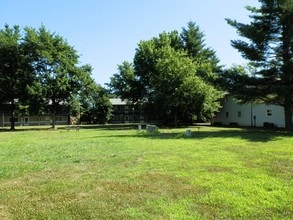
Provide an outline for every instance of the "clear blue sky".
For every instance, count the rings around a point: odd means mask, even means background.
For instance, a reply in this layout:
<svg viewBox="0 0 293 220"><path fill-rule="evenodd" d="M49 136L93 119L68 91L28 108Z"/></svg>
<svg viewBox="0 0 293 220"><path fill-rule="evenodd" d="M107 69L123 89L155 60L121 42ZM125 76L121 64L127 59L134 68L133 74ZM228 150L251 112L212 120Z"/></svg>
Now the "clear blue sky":
<svg viewBox="0 0 293 220"><path fill-rule="evenodd" d="M225 22L224 18L232 18L245 23L249 23L248 12L244 7L247 5L258 5L258 0L144 0L0 0L0 28L3 28L5 23L11 26L16 25L23 27L27 26L38 28L43 24L47 29L60 35L66 39L78 52L81 56L80 60L82 64L90 64L94 67L93 76L98 84L102 84L107 83L112 75L117 72L117 65L125 61L132 62L135 53L135 49L140 40L148 40L162 32L167 31L177 30L181 32L182 27L186 27L188 21L195 21L205 35L206 45L214 49L222 64L228 67L234 63L241 64L245 63L238 52L230 46L230 40L239 38L235 30Z"/></svg>

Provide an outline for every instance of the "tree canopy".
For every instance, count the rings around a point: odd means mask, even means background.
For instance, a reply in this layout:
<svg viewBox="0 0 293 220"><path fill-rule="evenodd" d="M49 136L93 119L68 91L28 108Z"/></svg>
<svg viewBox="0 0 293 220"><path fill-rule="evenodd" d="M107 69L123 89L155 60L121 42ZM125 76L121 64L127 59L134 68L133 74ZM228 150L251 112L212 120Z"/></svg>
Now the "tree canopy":
<svg viewBox="0 0 293 220"><path fill-rule="evenodd" d="M4 30L0 30L0 88L1 92L0 97L0 102L9 102L11 106L11 117L12 119L11 128L14 129L14 114L16 107L16 99L18 105L23 105L28 106L29 112L37 114L50 113L52 116L52 127L55 128L55 119L56 113L61 111L67 112L74 107L73 100L81 96L92 95L89 91L97 86L91 76L92 68L90 65L79 66L79 56L74 48L68 44L66 40L60 36L47 30L43 25L38 29L26 27L22 32L18 26L11 28L7 24Z"/></svg>
<svg viewBox="0 0 293 220"><path fill-rule="evenodd" d="M79 62L79 57L75 49L71 46L60 36L50 32L43 26L37 30L32 28L26 28L25 46L29 52L31 63L34 69L34 74L35 78L33 83L28 88L31 96L28 102L35 112L41 112L43 111L50 112L52 116L52 127L55 128L55 117L56 113L66 106L69 106L73 98L84 90L90 88L94 81L91 77L91 73L92 69L90 65L78 66Z"/></svg>
<svg viewBox="0 0 293 220"><path fill-rule="evenodd" d="M118 66L118 73L114 74L109 85L113 92L121 97L142 105L143 113L146 118L152 120L162 120L165 122L173 122L176 126L178 120L189 121L195 118L199 120L206 120L212 117L214 112L218 110L219 105L218 101L222 94L213 85L214 81L217 77L216 73L220 68L214 51L204 45L203 34L193 22L189 22L187 29L183 29L180 35L176 30L169 33L164 32L149 40L140 41L136 50L133 63L126 62Z"/></svg>
<svg viewBox="0 0 293 220"><path fill-rule="evenodd" d="M79 97L80 109L82 113L81 116L81 120L82 122L93 123L106 124L104 123L108 122L112 114L112 105L110 101L109 96L106 89L99 85L96 85L91 89L89 94L84 95L83 92Z"/></svg>
<svg viewBox="0 0 293 220"><path fill-rule="evenodd" d="M11 129L15 129L15 112L18 107L18 103L24 100L28 99L28 93L25 87L33 82L33 74L31 66L29 65L29 61L22 37L21 29L17 26L12 27L12 28L7 25L6 24L4 29L0 30L0 104L4 102L10 103L10 111Z"/></svg>
<svg viewBox="0 0 293 220"><path fill-rule="evenodd" d="M230 92L234 94L241 100L246 101L261 100L266 103L278 104L284 107L285 115L285 125L287 129L293 129L292 119L293 99L293 9L293 5L292 0L259 0L260 4L259 8L247 6L247 10L251 13L250 17L252 20L250 24L243 24L231 19L227 19L228 23L237 30L242 39L240 40L232 40L232 46L238 50L244 58L250 61L250 65L254 68L252 74L238 74L234 71L224 74L224 77L229 78L230 83L228 88Z"/></svg>

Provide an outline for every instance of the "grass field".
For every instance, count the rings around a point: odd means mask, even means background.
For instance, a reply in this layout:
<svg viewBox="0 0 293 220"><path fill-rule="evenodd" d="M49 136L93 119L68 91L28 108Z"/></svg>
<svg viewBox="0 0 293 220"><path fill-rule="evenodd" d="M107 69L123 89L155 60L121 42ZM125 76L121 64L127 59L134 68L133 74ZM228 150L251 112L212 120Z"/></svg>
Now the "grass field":
<svg viewBox="0 0 293 220"><path fill-rule="evenodd" d="M0 219L168 219L293 219L293 134L282 131L249 130L237 128L215 128L211 127L191 128L193 135L190 139L184 137L184 129L160 129L158 133L152 134L123 127L106 127L83 127L80 131L60 129L54 130L20 130L13 132L0 131Z"/></svg>

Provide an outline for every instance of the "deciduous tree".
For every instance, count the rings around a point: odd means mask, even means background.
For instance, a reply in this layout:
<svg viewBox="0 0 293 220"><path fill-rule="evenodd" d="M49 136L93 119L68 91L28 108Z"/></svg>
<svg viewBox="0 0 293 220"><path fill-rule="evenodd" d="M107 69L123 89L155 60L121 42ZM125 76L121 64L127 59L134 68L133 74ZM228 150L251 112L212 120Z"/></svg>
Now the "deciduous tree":
<svg viewBox="0 0 293 220"><path fill-rule="evenodd" d="M35 79L32 85L29 87L31 96L30 105L36 111L42 110L46 112L50 112L52 116L52 127L55 128L56 122L55 117L57 112L61 110L65 106L69 105L72 98L88 85L92 83L92 80L90 76L92 68L88 65L82 66L78 66L79 62L77 53L74 48L67 43L62 37L54 33L50 32L43 26L37 30L32 28L26 28L26 39L25 37L26 48L29 53L31 61L31 64L34 70Z"/></svg>
<svg viewBox="0 0 293 220"><path fill-rule="evenodd" d="M203 35L195 24L190 22L188 28L183 30L181 36L176 30L169 33L164 32L149 40L140 41L136 50L133 64L125 63L119 66L119 73L115 74L111 79L110 86L120 97L137 102L143 103L144 115L149 119L163 120L166 122L174 121L176 126L178 119L187 121L196 115L198 119L209 119L219 106L218 100L221 96L219 92L213 86L213 81L217 77L216 72L220 67L217 66L218 61L216 58L214 51L204 45ZM210 91L209 95L206 91Z"/></svg>
<svg viewBox="0 0 293 220"><path fill-rule="evenodd" d="M112 114L112 105L110 101L109 96L106 90L101 86L97 84L93 84L90 90L87 90L86 95L83 91L79 96L79 100L81 112L81 121L91 123L96 123L103 124L108 122Z"/></svg>
<svg viewBox="0 0 293 220"><path fill-rule="evenodd" d="M156 67L158 74L151 77L151 83L154 90L154 103L156 103L156 112L160 113L161 118L167 117L168 122L170 120L168 117L173 116L175 126L177 126L177 118L186 121L192 121L193 117L199 120L207 120L211 118L220 106L218 101L221 97L221 92L216 90L213 86L196 74L201 67L198 63L189 58L184 51L177 51L170 47L165 47L158 51L160 54Z"/></svg>
<svg viewBox="0 0 293 220"><path fill-rule="evenodd" d="M10 113L11 129L15 129L15 113L20 103L28 98L27 86L31 83L33 79L32 75L32 71L30 67L28 58L24 49L23 38L21 30L18 26L10 27L6 24L4 29L0 30L0 103L5 102L10 104Z"/></svg>

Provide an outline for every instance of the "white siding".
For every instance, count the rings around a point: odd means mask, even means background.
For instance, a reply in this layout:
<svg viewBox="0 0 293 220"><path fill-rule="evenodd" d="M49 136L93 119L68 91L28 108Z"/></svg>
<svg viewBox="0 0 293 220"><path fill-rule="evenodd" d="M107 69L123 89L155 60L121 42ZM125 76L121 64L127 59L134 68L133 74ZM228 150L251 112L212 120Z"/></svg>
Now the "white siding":
<svg viewBox="0 0 293 220"><path fill-rule="evenodd" d="M265 122L272 123L278 127L285 127L285 122L284 111L283 107L275 105L257 104L239 104L230 96L228 96L223 99L221 103L223 107L220 111L212 121L212 123L220 123L224 125L228 125L236 123L241 126L253 126L262 127Z"/></svg>

